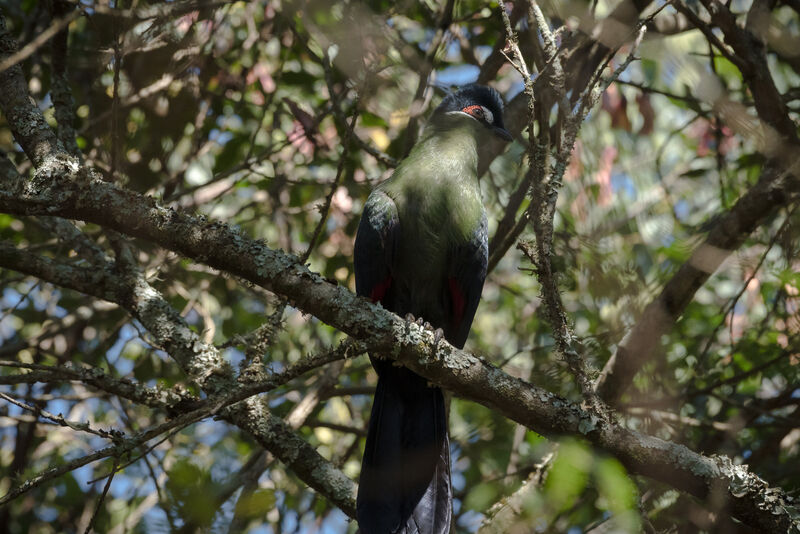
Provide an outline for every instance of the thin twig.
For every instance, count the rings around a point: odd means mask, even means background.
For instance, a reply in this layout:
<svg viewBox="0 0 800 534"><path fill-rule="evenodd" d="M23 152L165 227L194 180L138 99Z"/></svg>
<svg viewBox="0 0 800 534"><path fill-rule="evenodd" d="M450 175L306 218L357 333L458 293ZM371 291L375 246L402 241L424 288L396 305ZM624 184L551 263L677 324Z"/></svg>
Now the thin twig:
<svg viewBox="0 0 800 534"><path fill-rule="evenodd" d="M500 51L510 64L520 73L527 88L531 82L530 78L530 74L523 56L519 48L517 33L512 28L510 19L504 2L500 0L500 9L506 33L506 47ZM511 52L513 57L508 56L508 52Z"/></svg>
<svg viewBox="0 0 800 534"><path fill-rule="evenodd" d="M118 463L118 458L114 456L114 464L112 468L111 473L107 481L101 494L98 498L96 506L93 514L85 530L84 534L89 534L103 502L107 494L114 476L116 472Z"/></svg>
<svg viewBox="0 0 800 534"><path fill-rule="evenodd" d="M720 329L724 324L727 317L734 309L740 298L746 291L750 284L755 278L768 256L779 239L784 235L783 233L788 227L792 220L792 217L799 207L795 204L788 212L783 222L779 228L771 238L755 267L752 272L743 283L740 289L721 311L721 318L708 338L698 358L701 365L705 363L705 358ZM730 323L733 323L732 317ZM734 337L731 336L731 342Z"/></svg>
<svg viewBox="0 0 800 534"><path fill-rule="evenodd" d="M409 119L406 128L404 155L409 153L416 140L418 119L424 110L424 105L420 105L423 101L423 97L428 86L430 75L435 65L436 55L442 45L446 40L453 15L455 0L446 0L439 17L436 32L429 46L419 72L419 82L411 104L409 108Z"/></svg>
<svg viewBox="0 0 800 534"><path fill-rule="evenodd" d="M532 219L536 238L536 246L532 248L527 244L519 242L518 247L536 266L536 272L542 287L541 290L547 316L556 340L557 348L566 361L570 370L575 377L583 395L598 415L604 413L601 403L594 392L585 367L585 362L576 349L577 340L568 324L558 290L558 286L552 266L552 247L553 221L560 182L560 174L557 167L550 175L549 179L545 179L547 171L542 164L541 158L544 151L537 149L537 144L534 140L535 111L535 96L533 84L526 65L518 46L516 35L510 25L510 21L503 2L501 1L501 10L507 36L507 48L513 52L513 58L506 56L511 64L523 77L529 110L529 144L528 148L530 164L527 180L533 184L533 194L529 210L533 209ZM558 54L551 34L545 38L546 50L550 60L557 60ZM544 35L547 25L541 12L533 9L533 16ZM567 160L568 154L561 153L561 160Z"/></svg>
<svg viewBox="0 0 800 534"><path fill-rule="evenodd" d="M349 141L359 114L358 103L358 98L356 98L353 104L353 111L351 116L349 125L346 125L344 136L342 140L342 152L338 163L336 175L334 181L326 198L325 204L321 206L321 217L315 229L306 251L300 259L300 263L305 263L309 258L319 239L328 217L332 203L333 198L339 186L348 154Z"/></svg>
<svg viewBox="0 0 800 534"><path fill-rule="evenodd" d="M92 429L88 423L81 423L68 420L64 418L62 414L56 415L42 409L17 400L9 396L4 393L0 392L0 398L1 398L17 406L22 409L44 418L60 426L70 428L74 430L86 432L101 437L108 439L117 440L121 438L125 433L115 430L106 431Z"/></svg>
<svg viewBox="0 0 800 534"><path fill-rule="evenodd" d="M547 22L536 0L529 0L529 16L535 20L538 28L543 38L545 48L544 50L547 55L547 59L548 61L555 57L558 51L555 37L551 31Z"/></svg>
<svg viewBox="0 0 800 534"><path fill-rule="evenodd" d="M100 459L112 456L120 456L138 447L143 443L175 427L185 427L207 417L207 407L193 411L155 426L117 444L106 447L88 455L80 457L59 466L53 467L27 480L1 497L0 498L0 506L4 505L12 500L50 480L58 477Z"/></svg>
<svg viewBox="0 0 800 534"><path fill-rule="evenodd" d="M111 151L110 180L116 181L119 164L120 141L119 122L119 106L120 102L119 95L120 74L122 55L121 51L123 38L119 28L119 20L113 17L112 22L114 37L114 41L113 45L114 53L114 64L112 94L111 125Z"/></svg>
<svg viewBox="0 0 800 534"><path fill-rule="evenodd" d="M746 66L739 56L731 52L728 48L714 33L710 26L701 19L688 5L684 5L681 1L676 2L671 2L672 6L680 13L687 17L694 27L704 34L709 43L716 47L722 55L741 70Z"/></svg>
<svg viewBox="0 0 800 534"><path fill-rule="evenodd" d="M81 14L77 10L60 19L56 20L33 40L18 51L0 62L0 73L25 60L43 46L55 35L67 26Z"/></svg>

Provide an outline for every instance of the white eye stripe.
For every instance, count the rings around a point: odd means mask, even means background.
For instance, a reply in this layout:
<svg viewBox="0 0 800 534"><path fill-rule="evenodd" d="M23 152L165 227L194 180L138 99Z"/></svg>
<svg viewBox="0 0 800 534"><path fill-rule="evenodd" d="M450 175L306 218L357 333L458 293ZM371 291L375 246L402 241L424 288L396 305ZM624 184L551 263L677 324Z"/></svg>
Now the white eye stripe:
<svg viewBox="0 0 800 534"><path fill-rule="evenodd" d="M491 111L487 108L483 106L480 106L480 110L481 109L483 113L483 117L489 124L493 124L494 122L493 115Z"/></svg>

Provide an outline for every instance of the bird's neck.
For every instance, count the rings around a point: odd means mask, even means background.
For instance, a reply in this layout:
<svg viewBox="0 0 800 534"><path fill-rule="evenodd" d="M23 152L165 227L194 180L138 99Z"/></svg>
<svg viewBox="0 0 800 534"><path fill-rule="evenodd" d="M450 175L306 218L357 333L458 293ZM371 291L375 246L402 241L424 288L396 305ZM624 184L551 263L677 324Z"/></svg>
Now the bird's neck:
<svg viewBox="0 0 800 534"><path fill-rule="evenodd" d="M404 234L413 241L424 235L431 239L431 231L422 229L436 229L436 234L458 242L468 240L480 223L483 212L477 169L478 158L477 149L480 137L468 122L461 121L454 124L442 124L437 121L430 121L409 155L396 170L393 176L380 186L396 203L401 220L405 218L407 227Z"/></svg>
<svg viewBox="0 0 800 534"><path fill-rule="evenodd" d="M438 181L460 181L462 187L478 187L477 174L478 157L477 148L478 139L475 131L470 124L463 122L452 124L431 121L426 127L420 138L411 151L403 165L418 172L409 173L416 178Z"/></svg>

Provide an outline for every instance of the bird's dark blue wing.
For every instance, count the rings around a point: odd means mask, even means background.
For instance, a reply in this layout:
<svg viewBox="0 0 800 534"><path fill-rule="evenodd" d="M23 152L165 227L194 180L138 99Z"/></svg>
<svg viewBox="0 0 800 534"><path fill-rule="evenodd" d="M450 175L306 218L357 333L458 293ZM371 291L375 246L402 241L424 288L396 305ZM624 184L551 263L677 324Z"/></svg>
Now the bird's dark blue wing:
<svg viewBox="0 0 800 534"><path fill-rule="evenodd" d="M488 266L488 227L485 212L480 224L473 233L469 241L456 247L451 251L449 275L447 282L447 288L449 299L451 323L444 330L446 339L453 345L459 348L463 348L469 333L470 329L480 298Z"/></svg>
<svg viewBox="0 0 800 534"><path fill-rule="evenodd" d="M444 398L440 388L429 387L427 381L406 368L393 365L393 361L370 357L379 377L370 418L357 499L357 516L361 532L365 534L448 534L450 525L452 491L450 481L449 446ZM398 289L393 279L393 266L401 229L396 206L393 200L382 191L376 190L370 196L363 211L355 243L354 262L357 293L383 305L387 309L397 312L394 300Z"/></svg>
<svg viewBox="0 0 800 534"><path fill-rule="evenodd" d="M397 208L393 200L382 191L376 190L369 196L360 221L354 247L354 266L357 295L369 297L373 302L382 302L385 307L391 309L385 301L389 289L392 283L392 262L399 231Z"/></svg>

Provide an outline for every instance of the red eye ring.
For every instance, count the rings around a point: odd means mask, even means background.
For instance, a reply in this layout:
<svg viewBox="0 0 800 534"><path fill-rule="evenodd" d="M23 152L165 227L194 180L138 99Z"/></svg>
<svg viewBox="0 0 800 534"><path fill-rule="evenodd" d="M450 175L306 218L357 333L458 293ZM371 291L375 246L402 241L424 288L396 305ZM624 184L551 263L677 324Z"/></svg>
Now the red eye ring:
<svg viewBox="0 0 800 534"><path fill-rule="evenodd" d="M484 112L482 106L478 105L470 105L462 109L462 112L469 114L479 119L484 119Z"/></svg>

